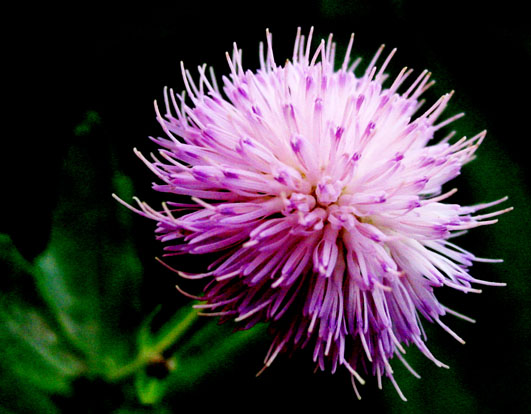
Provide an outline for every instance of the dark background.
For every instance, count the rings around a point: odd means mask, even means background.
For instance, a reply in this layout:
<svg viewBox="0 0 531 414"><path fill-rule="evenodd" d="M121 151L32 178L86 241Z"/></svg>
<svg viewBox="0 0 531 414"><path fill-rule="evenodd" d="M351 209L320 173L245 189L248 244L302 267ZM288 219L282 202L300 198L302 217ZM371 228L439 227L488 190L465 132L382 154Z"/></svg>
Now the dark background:
<svg viewBox="0 0 531 414"><path fill-rule="evenodd" d="M483 295L465 295L442 291L439 297L452 307L478 320L474 326L459 320L448 321L468 342L463 347L439 329L427 327L432 351L452 367L449 371L430 366L412 349L410 358L423 378L418 381L399 370L398 380L410 402L403 404L387 381L379 392L373 380L360 390L364 398L358 403L345 373L313 375L309 352L302 352L290 359L283 357L259 379L254 378L267 348L267 340L238 356L223 372L210 375L194 390L169 396L167 403L173 413L192 401L200 411L205 406L240 411L285 408L313 411L343 407L361 412L525 412L529 405L529 320L529 155L528 150L531 89L531 32L526 11L520 2L392 1L366 1L331 0L310 2L174 2L174 6L104 6L93 3L63 6L24 7L4 14L4 103L8 108L3 146L4 212L0 231L9 234L22 254L30 260L40 254L49 242L53 213L57 207L65 159L72 144L86 146L88 159L97 167L102 181L116 168L132 179L136 196L156 204L163 200L149 190L153 177L131 151L134 146L147 153L156 149L146 137L161 134L153 112L153 99L161 100L163 87L183 88L179 66L181 59L190 70L205 62L215 67L218 77L228 72L224 54L235 42L243 49L244 65L252 70L258 66L258 42L264 40L266 27L273 33L276 62L290 56L297 26L305 32L314 25L317 40L333 32L340 57L352 32L356 33L353 56L363 56L366 64L380 44L399 48L388 72L395 75L404 66L432 71L437 83L425 96L431 102L450 90L456 90L447 115L463 111L468 115L451 126L461 135L471 135L487 129L488 135L475 160L449 188L460 187L453 201L469 205L508 196L516 210L502 217L497 225L472 231L458 243L483 257L503 257L506 263L494 265L476 264L471 272L480 279L508 282L505 288L485 288ZM168 309L186 302L173 291L174 278L152 260L160 253L160 245L152 239L153 224L135 216L132 236L145 272L136 319L160 303ZM73 407L95 392L113 407L121 405L112 388L92 384L79 386L65 407ZM82 169L77 174L79 186L87 186ZM107 194L93 194L94 199L109 201ZM11 290L17 281L10 280L2 289ZM111 164L102 162L112 152Z"/></svg>

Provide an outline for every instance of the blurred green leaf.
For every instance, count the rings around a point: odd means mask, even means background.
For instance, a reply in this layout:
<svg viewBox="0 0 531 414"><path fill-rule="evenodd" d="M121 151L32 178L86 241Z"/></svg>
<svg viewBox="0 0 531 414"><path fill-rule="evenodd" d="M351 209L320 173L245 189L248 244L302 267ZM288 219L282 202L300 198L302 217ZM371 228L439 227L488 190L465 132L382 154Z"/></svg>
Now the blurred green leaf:
<svg viewBox="0 0 531 414"><path fill-rule="evenodd" d="M45 312L23 298L23 292L11 291L10 294L4 294L0 299L0 344L3 354L0 364L4 369L35 387L47 392L62 393L68 392L70 380L81 373L84 369L84 365L69 349L63 338L57 335ZM7 235L0 235L0 245L2 253L2 263L8 266L9 270L21 278L30 278L34 272L34 267L22 257Z"/></svg>
<svg viewBox="0 0 531 414"><path fill-rule="evenodd" d="M182 391L190 389L207 375L211 375L218 370L222 371L238 361L237 355L265 338L265 326L259 325L249 330L233 332L229 326L220 325L214 320L207 323L202 329L195 331L190 340L180 346L174 354L176 369L168 378L168 387Z"/></svg>
<svg viewBox="0 0 531 414"><path fill-rule="evenodd" d="M65 335L74 347L84 354L91 372L105 375L109 361L115 360L118 365L134 354L134 346L128 338L134 330L134 317L138 310L138 290L142 269L131 241L130 221L123 218L122 209L109 195L115 191L132 192L132 186L129 179L114 168L111 148L102 130L94 127L101 123L98 114L87 113L87 121L92 127L90 135L72 143L64 162L59 203L54 212L52 231L48 248L35 260L38 271L36 281L40 292L55 316Z"/></svg>
<svg viewBox="0 0 531 414"><path fill-rule="evenodd" d="M196 310L188 306L182 308L155 329L154 318L160 317L158 308L141 323L139 308L139 285L142 269L131 240L131 214L111 198L110 194L116 192L125 197L133 195L132 181L116 169L111 150L102 139L101 120L95 117L88 132L72 143L64 162L58 202L53 215L52 230L48 246L33 264L26 261L12 244L9 238L0 235L1 258L3 263L9 263L8 271L17 277L25 277L40 297L40 309L12 295L4 296L0 304L0 319L4 327L1 333L0 344L5 351L6 363L0 365L19 384L44 391L42 405L54 406L45 394L77 395L81 382L72 390L73 380L84 376L90 385L94 379L101 378L109 383L122 381L133 376L137 398L143 404L156 408L162 401L167 390L179 390L179 386L191 386L257 337L260 329L231 335L226 326L218 326L215 321L199 318ZM20 290L21 297L27 294L27 290ZM47 407L38 412L47 412Z"/></svg>
<svg viewBox="0 0 531 414"><path fill-rule="evenodd" d="M3 333L0 337L0 346L3 350L5 359L12 362L10 368L16 374L44 391L58 393L66 393L69 389L70 380L84 371L84 365L78 358L69 351L65 344L51 328L44 318L31 308L18 304L8 304L3 303L0 312L0 319L4 327Z"/></svg>
<svg viewBox="0 0 531 414"><path fill-rule="evenodd" d="M0 371L0 412L4 414L59 414L59 411L49 395L34 387L10 372Z"/></svg>
<svg viewBox="0 0 531 414"><path fill-rule="evenodd" d="M131 180L117 170L111 149L103 131L97 128L100 123L99 115L86 113L90 131L72 144L65 159L61 178L58 204L54 211L51 237L46 249L32 264L23 258L7 235L0 234L0 263L11 285L8 291L0 296L0 346L3 351L0 367L2 378L3 401L15 400L15 404L4 409L19 412L56 412L49 395L70 396L74 379L84 376L88 378L106 377L109 370L128 363L136 354L134 335L140 321L139 302L139 285L142 269L131 240L131 219L111 197L112 192L132 193ZM22 388L36 393L26 402L16 397Z"/></svg>
<svg viewBox="0 0 531 414"><path fill-rule="evenodd" d="M98 112L92 110L88 110L84 115L83 119L74 129L74 135L79 136L83 136L87 135L91 132L93 128L101 124L101 118Z"/></svg>
<svg viewBox="0 0 531 414"><path fill-rule="evenodd" d="M31 263L25 260L23 257L13 244L11 238L6 234L0 234L0 263L9 267L9 273L6 277L24 277L31 274L33 270Z"/></svg>

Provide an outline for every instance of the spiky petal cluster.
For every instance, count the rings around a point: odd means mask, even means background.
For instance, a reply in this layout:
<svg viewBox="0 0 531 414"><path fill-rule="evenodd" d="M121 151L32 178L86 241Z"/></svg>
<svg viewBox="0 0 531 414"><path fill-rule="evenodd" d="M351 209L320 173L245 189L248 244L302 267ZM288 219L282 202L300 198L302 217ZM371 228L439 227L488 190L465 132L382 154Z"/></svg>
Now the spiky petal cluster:
<svg viewBox="0 0 531 414"><path fill-rule="evenodd" d="M140 202L137 212L158 222L157 233L169 255L224 252L205 273L194 275L179 272L183 277L211 279L198 307L240 322L243 329L262 321L270 321L275 337L264 364L268 367L280 351L312 345L314 360L320 368L343 366L362 384L359 370L376 375L381 386L381 376L388 376L399 392L389 360L396 356L409 368L402 355L405 345L414 344L438 366L444 366L427 349L420 317L439 324L459 341L463 341L441 321L441 316L454 312L437 302L433 288L445 286L465 292L478 292L471 283L499 285L474 279L467 270L473 261L481 260L449 241L451 237L470 228L493 223L500 212L474 216L480 210L505 200L469 207L443 203L455 190L442 194L441 186L459 174L462 165L471 160L485 133L450 144L451 135L429 146L435 132L461 115L436 123L452 95L444 95L423 113L417 114L422 93L431 85L429 72L422 72L410 85L402 86L412 71L404 68L389 86L384 88L385 70L395 50L376 68L382 47L360 77L354 73L359 60L350 65L351 41L340 69L334 70L335 45L330 38L322 41L314 53L310 53L311 31L307 41L298 31L292 59L279 67L273 57L271 34L267 33L266 51L260 47L260 69L255 72L243 70L241 51L235 47L232 57L227 55L231 73L220 90L212 73L208 77L205 66L200 67L198 84L183 67L183 77L188 97L165 92L165 115L156 116L168 138L152 138L160 146L159 157L149 161L137 152L162 183L153 188L174 198L159 212ZM178 203L175 195L192 196L193 204Z"/></svg>

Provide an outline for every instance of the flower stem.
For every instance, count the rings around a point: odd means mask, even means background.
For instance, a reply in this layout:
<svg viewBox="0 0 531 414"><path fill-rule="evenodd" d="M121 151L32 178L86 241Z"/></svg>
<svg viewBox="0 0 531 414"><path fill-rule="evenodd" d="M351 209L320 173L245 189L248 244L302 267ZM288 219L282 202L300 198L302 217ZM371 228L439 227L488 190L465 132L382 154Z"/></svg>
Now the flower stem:
<svg viewBox="0 0 531 414"><path fill-rule="evenodd" d="M179 312L172 318L160 329L158 333L147 338L148 334L146 332L149 328L147 323L140 332L139 351L137 357L129 363L115 369L110 369L107 375L108 381L118 381L127 377L135 373L144 367L150 362L161 355L165 351L178 341L193 325L198 318L197 309L191 308L184 316Z"/></svg>

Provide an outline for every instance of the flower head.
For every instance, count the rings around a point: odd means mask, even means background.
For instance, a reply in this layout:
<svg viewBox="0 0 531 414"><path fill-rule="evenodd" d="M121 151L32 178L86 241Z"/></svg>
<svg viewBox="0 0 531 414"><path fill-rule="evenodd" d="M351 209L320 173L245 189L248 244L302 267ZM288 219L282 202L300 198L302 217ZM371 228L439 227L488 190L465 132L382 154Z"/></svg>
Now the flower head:
<svg viewBox="0 0 531 414"><path fill-rule="evenodd" d="M209 279L198 307L224 319L235 319L243 329L268 320L273 330L273 342L264 364L268 367L281 351L308 346L313 347L313 358L321 369L344 367L351 373L356 394L356 381L363 383L362 373L388 377L403 397L393 377L390 361L395 355L416 375L401 355L411 343L438 366L445 366L427 349L421 319L437 323L459 341L463 340L440 320L447 313L460 316L437 301L433 290L445 286L465 292L479 292L472 284L503 285L474 279L467 271L474 261L484 261L449 241L464 230L496 222L493 217L510 209L479 215L475 212L506 200L468 207L443 202L456 191L442 192L442 185L458 175L462 166L472 159L486 132L451 143L452 134L434 142L435 133L462 114L438 121L452 94L446 94L422 112L419 98L432 84L427 70L406 83L412 71L405 68L390 82L384 72L395 51L391 52L380 67L376 65L384 48L380 48L363 73L355 74L358 60L350 64L351 39L339 70L334 69L335 46L330 37L311 52L312 31L306 40L298 30L292 59L280 66L275 63L270 32L260 50L260 68L255 72L243 69L241 51L235 46L232 56L227 55L230 72L219 89L213 73L208 74L205 66L199 67L199 82L195 83L188 71L182 68L186 92L180 95L165 91L164 117L156 106L157 119L168 137L151 139L160 146L159 156L149 160L138 154L160 181L153 188L174 198L157 211L141 201L135 211L158 222L157 233L169 255L223 252L205 273L195 275L178 272L183 278ZM175 196L190 196L193 202L181 203Z"/></svg>

